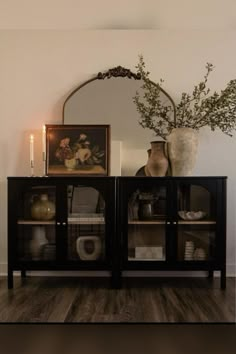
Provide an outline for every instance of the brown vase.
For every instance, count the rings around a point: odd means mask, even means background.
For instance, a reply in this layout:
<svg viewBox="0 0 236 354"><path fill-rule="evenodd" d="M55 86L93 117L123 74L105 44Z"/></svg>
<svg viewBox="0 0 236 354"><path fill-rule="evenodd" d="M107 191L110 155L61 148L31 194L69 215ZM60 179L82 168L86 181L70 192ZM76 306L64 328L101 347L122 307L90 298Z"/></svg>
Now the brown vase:
<svg viewBox="0 0 236 354"><path fill-rule="evenodd" d="M166 142L162 141L154 141L152 142L151 143L151 150L147 163L145 167L145 172L147 176L165 176L167 172L168 168L168 160L165 154L165 146Z"/></svg>

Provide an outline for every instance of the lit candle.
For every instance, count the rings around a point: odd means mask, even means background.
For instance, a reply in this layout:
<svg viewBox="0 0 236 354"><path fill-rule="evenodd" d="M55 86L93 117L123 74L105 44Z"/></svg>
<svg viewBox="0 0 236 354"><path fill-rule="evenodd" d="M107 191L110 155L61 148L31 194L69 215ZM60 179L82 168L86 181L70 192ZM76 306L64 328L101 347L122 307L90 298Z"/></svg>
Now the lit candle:
<svg viewBox="0 0 236 354"><path fill-rule="evenodd" d="M43 175L47 174L46 173L46 129L45 124L42 129L42 151L43 167Z"/></svg>
<svg viewBox="0 0 236 354"><path fill-rule="evenodd" d="M34 135L31 134L30 137L30 160L31 176L35 175L34 174Z"/></svg>

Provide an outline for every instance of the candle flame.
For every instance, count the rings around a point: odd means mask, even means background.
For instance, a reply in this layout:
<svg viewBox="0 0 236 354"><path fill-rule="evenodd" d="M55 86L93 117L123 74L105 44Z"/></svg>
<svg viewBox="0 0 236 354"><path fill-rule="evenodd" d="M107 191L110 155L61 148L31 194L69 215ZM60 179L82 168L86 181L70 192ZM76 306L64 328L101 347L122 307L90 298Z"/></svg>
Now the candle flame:
<svg viewBox="0 0 236 354"><path fill-rule="evenodd" d="M30 140L31 142L34 141L34 135L32 133L30 136Z"/></svg>

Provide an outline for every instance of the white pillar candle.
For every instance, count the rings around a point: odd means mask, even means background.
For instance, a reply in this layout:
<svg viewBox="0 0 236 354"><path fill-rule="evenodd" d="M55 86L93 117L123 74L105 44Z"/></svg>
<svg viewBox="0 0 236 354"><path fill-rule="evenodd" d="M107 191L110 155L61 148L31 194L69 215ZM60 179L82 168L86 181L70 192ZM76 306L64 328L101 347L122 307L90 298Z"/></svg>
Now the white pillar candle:
<svg viewBox="0 0 236 354"><path fill-rule="evenodd" d="M45 124L42 129L42 151L43 167L43 174L45 177L46 171L46 129Z"/></svg>
<svg viewBox="0 0 236 354"><path fill-rule="evenodd" d="M31 134L30 137L30 160L31 176L35 175L34 174L34 135Z"/></svg>
<svg viewBox="0 0 236 354"><path fill-rule="evenodd" d="M46 151L46 129L45 124L42 129L42 148L43 156L45 155Z"/></svg>

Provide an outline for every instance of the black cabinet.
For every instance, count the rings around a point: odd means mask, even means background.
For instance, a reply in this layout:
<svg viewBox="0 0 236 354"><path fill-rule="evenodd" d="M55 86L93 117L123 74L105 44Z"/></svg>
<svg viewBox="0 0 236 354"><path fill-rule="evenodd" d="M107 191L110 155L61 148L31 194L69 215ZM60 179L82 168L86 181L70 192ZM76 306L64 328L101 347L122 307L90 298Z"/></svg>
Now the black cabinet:
<svg viewBox="0 0 236 354"><path fill-rule="evenodd" d="M115 177L78 177L66 177L8 177L8 284L10 289L13 285L13 270L20 270L25 277L25 270L109 270L112 276L113 256L113 236L115 232L115 200L114 196L115 184Z"/></svg>
<svg viewBox="0 0 236 354"><path fill-rule="evenodd" d="M120 266L121 276L123 270L200 270L208 271L211 278L215 269L221 271L221 287L225 289L226 272L226 177L150 177L120 177L119 182L119 214L121 242L120 259Z"/></svg>
<svg viewBox="0 0 236 354"><path fill-rule="evenodd" d="M8 285L10 289L13 285L13 272L19 270L24 277L27 270L105 270L110 272L113 287L120 287L124 271L163 270L202 270L208 271L211 278L215 270L221 271L221 287L225 289L226 270L226 177L80 177L8 177Z"/></svg>

